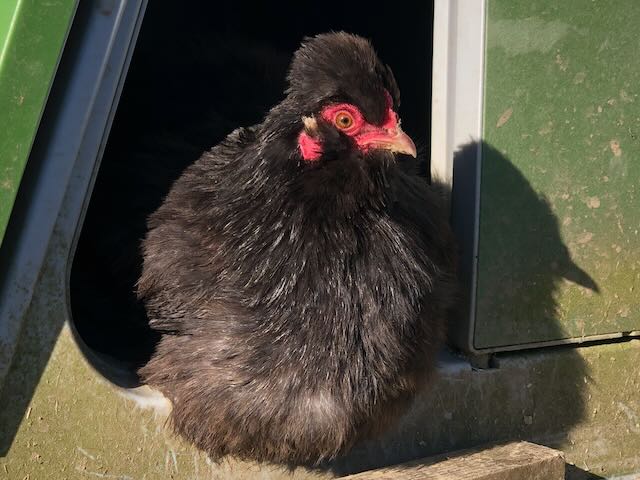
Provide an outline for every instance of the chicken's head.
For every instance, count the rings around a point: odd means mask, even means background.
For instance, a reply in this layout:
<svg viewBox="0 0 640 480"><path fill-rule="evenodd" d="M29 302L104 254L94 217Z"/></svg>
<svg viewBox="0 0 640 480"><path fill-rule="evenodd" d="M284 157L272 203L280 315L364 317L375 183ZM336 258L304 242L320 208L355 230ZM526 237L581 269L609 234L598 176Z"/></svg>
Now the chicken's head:
<svg viewBox="0 0 640 480"><path fill-rule="evenodd" d="M381 63L369 41L361 37L341 32L319 35L305 40L294 56L288 76L287 97L281 106L286 109L296 127L297 152L306 164L317 164L343 159L347 156L363 159L380 156L391 159L396 152L416 157L416 148L410 137L402 131L397 110L400 98L398 87L389 67Z"/></svg>
<svg viewBox="0 0 640 480"><path fill-rule="evenodd" d="M340 151L352 149L364 157L379 150L416 156L416 148L411 138L402 131L396 110L399 105L399 92L391 70L381 63L369 42L363 38L343 33L330 33L308 39L295 54L288 77L290 85L288 93L297 99L303 108L302 127L298 137L299 152L306 162L334 159Z"/></svg>

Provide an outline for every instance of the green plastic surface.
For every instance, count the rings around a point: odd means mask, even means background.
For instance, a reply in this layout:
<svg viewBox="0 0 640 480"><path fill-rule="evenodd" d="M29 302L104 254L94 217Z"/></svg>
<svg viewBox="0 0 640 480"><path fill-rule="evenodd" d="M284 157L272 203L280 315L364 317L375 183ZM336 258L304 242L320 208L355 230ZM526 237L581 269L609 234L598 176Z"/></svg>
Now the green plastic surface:
<svg viewBox="0 0 640 480"><path fill-rule="evenodd" d="M78 0L1 0L0 5L0 245L4 235L20 182L55 73L76 6Z"/></svg>
<svg viewBox="0 0 640 480"><path fill-rule="evenodd" d="M488 0L483 159L482 165L477 299L474 344L477 349L613 334L640 330L640 61L640 4L636 1L575 0L563 2L544 0Z"/></svg>

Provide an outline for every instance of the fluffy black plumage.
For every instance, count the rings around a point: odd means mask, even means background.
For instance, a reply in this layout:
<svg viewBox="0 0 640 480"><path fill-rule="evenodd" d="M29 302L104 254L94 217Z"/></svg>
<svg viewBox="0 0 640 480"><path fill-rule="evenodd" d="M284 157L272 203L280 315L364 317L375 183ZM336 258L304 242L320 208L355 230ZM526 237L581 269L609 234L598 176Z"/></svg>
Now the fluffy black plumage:
<svg viewBox="0 0 640 480"><path fill-rule="evenodd" d="M324 149L318 161L304 161L297 146L304 118L317 114L328 104L344 101L357 106L369 123L382 124L386 110L385 89L397 107L400 94L390 69L382 64L366 39L338 32L307 39L293 57L285 99L270 111L261 125L238 129L189 167L173 186L163 205L149 218L149 230L143 244L144 267L137 289L153 328L164 333L152 358L139 372L144 381L162 391L172 401L171 423L176 431L216 458L229 453L244 458L290 463L316 462L338 455L359 439L379 430L400 413L432 369L435 354L444 336L445 319L452 297L453 259L452 240L439 195L422 179L402 172L393 153L384 149L359 150L352 139L327 122L319 121L317 133Z"/></svg>

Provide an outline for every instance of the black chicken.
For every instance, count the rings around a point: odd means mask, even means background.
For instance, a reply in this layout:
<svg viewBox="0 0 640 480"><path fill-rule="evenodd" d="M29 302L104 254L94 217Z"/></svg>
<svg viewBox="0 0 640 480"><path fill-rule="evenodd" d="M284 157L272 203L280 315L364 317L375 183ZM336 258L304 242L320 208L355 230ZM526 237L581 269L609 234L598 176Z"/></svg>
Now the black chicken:
<svg viewBox="0 0 640 480"><path fill-rule="evenodd" d="M434 356L442 340L453 287L453 243L439 195L417 176L405 173L398 167L397 154L417 155L414 144L400 128L398 116L399 92L391 70L379 61L368 40L344 33L331 33L307 39L292 60L285 99L257 126L238 129L189 167L175 183L163 204L149 219L149 231L143 243L144 266L137 290L154 329L164 333L152 358L139 372L145 382L161 391L172 402L171 423L176 431L214 457L225 455L287 463L307 463L335 457L359 439L380 430L401 412L433 368Z"/></svg>

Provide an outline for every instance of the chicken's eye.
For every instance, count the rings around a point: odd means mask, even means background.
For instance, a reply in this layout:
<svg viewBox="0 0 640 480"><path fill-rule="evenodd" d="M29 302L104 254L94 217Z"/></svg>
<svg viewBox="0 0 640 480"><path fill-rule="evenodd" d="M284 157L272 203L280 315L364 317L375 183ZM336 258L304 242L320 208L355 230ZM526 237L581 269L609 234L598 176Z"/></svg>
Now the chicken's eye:
<svg viewBox="0 0 640 480"><path fill-rule="evenodd" d="M348 129L352 127L354 123L354 118L349 112L345 111L341 111L336 114L334 122L337 127L344 130Z"/></svg>

